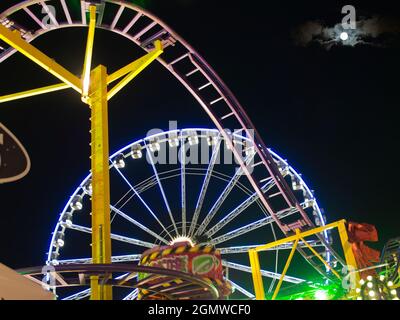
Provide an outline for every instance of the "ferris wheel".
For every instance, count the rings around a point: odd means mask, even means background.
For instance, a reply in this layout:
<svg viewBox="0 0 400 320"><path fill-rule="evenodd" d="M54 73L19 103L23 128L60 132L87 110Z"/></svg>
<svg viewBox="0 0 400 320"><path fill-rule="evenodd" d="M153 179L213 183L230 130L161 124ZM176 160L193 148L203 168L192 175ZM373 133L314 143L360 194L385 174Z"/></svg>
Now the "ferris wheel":
<svg viewBox="0 0 400 320"><path fill-rule="evenodd" d="M267 241L276 240L279 235L273 220L265 209L240 168L229 160L233 158L224 139L216 129L190 128L161 132L131 143L110 157L111 187L112 236L114 252L121 250L119 254L114 254L112 258L113 263L139 261L144 250L160 245L168 245L184 240L197 244L209 244L215 246L221 253L223 266L228 270L227 277L235 290L248 298L254 298L254 294L247 288L251 269L246 258L247 251ZM80 252L85 251L89 256L90 238L80 235L92 233L88 223L90 216L91 175L88 175L70 197L52 234L47 261L52 265L91 264L91 258L83 258ZM300 175L280 156L269 150L284 176L299 194L300 203L304 210L314 212L316 222L321 223L321 214L317 202ZM271 252L270 258L272 271L262 270L263 276L271 280L271 284L281 275L276 271L280 250L291 249L289 245L284 245ZM251 163L255 154L250 139L236 133L233 138L237 149L239 145L244 151L245 162ZM271 178L263 185L263 192L267 195L273 195L276 189ZM293 276L285 276L284 280L289 284L299 284L308 280ZM308 243L318 250L325 250L323 244L316 239ZM167 164L160 160L160 154L168 154L169 158ZM81 292L67 297L68 299L85 296ZM206 161L200 161L192 154L206 156ZM139 180L137 172L146 173ZM117 249L119 242L125 245ZM89 290L83 291L89 296ZM287 212L287 217L294 213Z"/></svg>
<svg viewBox="0 0 400 320"><path fill-rule="evenodd" d="M116 175L111 185L112 200L110 209L113 216L113 229L112 240L126 247L113 246L113 263L138 261L144 249L150 249L157 245L172 244L182 239L199 244L213 245L219 249L223 258L222 262L226 270L251 274L251 268L239 259L232 258L260 244L292 234L297 229L303 230L326 224L313 194L301 177L286 161L267 148L245 111L233 94L211 67L187 42L158 18L138 6L123 1L105 0L96 3L97 27L121 35L148 52L154 48L154 41L161 41L164 52L156 60L177 79L194 98L209 117L216 129L191 128L165 132L146 137L130 144L110 157L110 174ZM88 26L89 22L87 17L90 1L74 1L58 0L44 1L35 0L21 2L0 14L0 21L3 26L20 34L23 40L30 42L46 33L63 28ZM80 264L90 263L90 258L85 258L85 248L90 248L90 240L85 242L78 236L79 241L73 244L73 234L91 234L90 226L76 223L80 219L84 221L90 217L90 210L84 213L91 193L90 174L78 187L66 205L54 230L48 254L48 263L53 265ZM193 147L204 142L211 149L210 156L205 164L187 165L185 161L178 161L179 165L159 164L154 157L162 150L181 147L180 159L186 160L185 144ZM341 268L346 264L331 246L328 232L317 234L309 245L323 252L332 268ZM306 253L301 245L296 249L317 272L329 279L330 275L325 266ZM262 276L271 279L278 279L279 252L291 246L285 245L274 250L273 271L262 270ZM230 272L226 277L237 291L249 298L255 297L250 289ZM0 62L4 61L17 51L3 43L0 47ZM130 158L136 159L135 167L143 157L149 160L142 166L148 169L134 169L134 175L128 177L126 173L132 167ZM217 163L222 153L230 154L236 165L222 166ZM308 280L297 276L284 276L287 282L297 284ZM137 237L123 235L128 225L135 228ZM159 192L158 199L152 196L149 204L147 194L155 190ZM82 298L90 293L85 291L69 296ZM172 205L171 192L179 199L178 205ZM237 203L230 209L226 204L236 202L228 199L230 195ZM128 211L127 207L133 203L140 207ZM48 19L45 24L41 18L44 12ZM137 291L126 296L131 298L136 296ZM151 227L146 226L145 221L152 221ZM225 128L237 128L230 132Z"/></svg>

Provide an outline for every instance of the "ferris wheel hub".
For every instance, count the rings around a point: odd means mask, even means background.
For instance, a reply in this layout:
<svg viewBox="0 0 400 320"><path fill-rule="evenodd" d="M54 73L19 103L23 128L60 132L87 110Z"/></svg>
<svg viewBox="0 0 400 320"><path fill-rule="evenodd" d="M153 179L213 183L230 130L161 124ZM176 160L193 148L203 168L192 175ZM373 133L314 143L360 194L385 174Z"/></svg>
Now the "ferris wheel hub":
<svg viewBox="0 0 400 320"><path fill-rule="evenodd" d="M190 237L184 236L176 236L178 237L173 238L170 244L172 246L179 243L183 244L187 244L191 246L192 248L195 245L193 241Z"/></svg>
<svg viewBox="0 0 400 320"><path fill-rule="evenodd" d="M163 246L157 246L146 251L142 255L140 261L139 266L160 268L182 272L193 276L200 277L215 288L219 293L219 297L228 297L232 292L232 288L229 282L225 278L221 255L220 251L211 245L193 245L188 241L184 242L181 240L186 239L191 240L187 237L178 237L180 240L174 244ZM161 286L168 288L170 287L182 285L182 279L174 277L169 277L149 279L147 274L143 273L139 273L138 277L139 281L142 279L147 279L149 287L155 290L139 289L138 299L163 299L163 294L154 289ZM196 296L196 288L188 298L193 300ZM201 287L200 291L205 290Z"/></svg>

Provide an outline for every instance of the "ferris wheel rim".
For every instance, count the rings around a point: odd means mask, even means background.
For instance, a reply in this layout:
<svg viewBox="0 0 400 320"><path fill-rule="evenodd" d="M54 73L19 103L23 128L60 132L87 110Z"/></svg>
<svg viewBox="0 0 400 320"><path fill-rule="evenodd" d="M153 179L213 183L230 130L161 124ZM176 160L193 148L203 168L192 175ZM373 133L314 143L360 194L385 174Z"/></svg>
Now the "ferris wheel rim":
<svg viewBox="0 0 400 320"><path fill-rule="evenodd" d="M193 132L197 132L200 139L207 139L207 137L214 136L220 132L216 129L194 128L183 128L156 133L145 138L132 141L112 154L109 158L112 164L114 158L123 153L128 154L134 145L142 144L146 139L151 141L155 138L159 138L158 142L168 145L170 136L175 135L185 138L189 137ZM90 173L79 185L67 202L54 229L52 239L50 242L47 263L51 262L50 258L54 248L53 244L57 233L59 231L63 214L69 210L72 199L81 192L85 192L85 183L90 180ZM229 255L237 253L245 253L249 249L259 245L245 245L236 247L219 248L222 255ZM232 262L227 260L223 260L223 265L232 269L250 273L250 267ZM130 254L126 255L118 256L113 255L112 262L137 261L140 255L136 254ZM59 260L60 265L82 263L90 263L90 258L78 258L74 259ZM280 273L265 270L262 271L263 276L274 279L279 279ZM294 277L286 276L285 281L297 283L304 280ZM248 292L243 288L233 282L239 292ZM288 163L288 167L291 173L298 175L294 168L293 169ZM241 190L247 195L252 194L251 189L247 189ZM167 173L175 176L173 171L179 170L178 168L173 170L167 170ZM236 137L247 141L245 137L235 133ZM230 176L226 175L222 181L229 181ZM301 176L299 176L302 184L306 185ZM278 154L276 158L285 161ZM200 169L196 168L196 170L204 172L204 168ZM146 151L149 152L149 146L146 146ZM115 166L111 164L110 171ZM156 187L156 183L151 187ZM153 246L158 245L154 242ZM279 249L285 249L283 246ZM141 184L139 181L136 185ZM312 195L309 190L309 195ZM318 206L317 200L315 203Z"/></svg>

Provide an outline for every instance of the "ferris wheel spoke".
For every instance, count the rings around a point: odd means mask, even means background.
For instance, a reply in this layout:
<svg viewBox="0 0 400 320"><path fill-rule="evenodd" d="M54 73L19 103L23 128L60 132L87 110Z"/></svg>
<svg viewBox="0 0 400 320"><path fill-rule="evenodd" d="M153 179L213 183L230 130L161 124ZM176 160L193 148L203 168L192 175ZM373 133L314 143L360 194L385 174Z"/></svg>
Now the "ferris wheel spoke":
<svg viewBox="0 0 400 320"><path fill-rule="evenodd" d="M139 261L141 257L141 254L132 254L130 255L126 255L114 256L113 255L111 259L112 263L128 262L135 261ZM92 263L92 258L77 258L75 259L68 259L58 260L58 263L62 265L73 264L88 264Z"/></svg>
<svg viewBox="0 0 400 320"><path fill-rule="evenodd" d="M255 245L251 245L237 246L228 247L218 248L218 250L222 255L225 254L230 254L243 253L247 253L249 249L250 250L253 249L259 246L262 246L259 244Z"/></svg>
<svg viewBox="0 0 400 320"><path fill-rule="evenodd" d="M254 230L272 223L275 221L271 216L267 216L269 217L266 217L236 229L220 236L211 240L211 243L215 245L229 240L237 237ZM296 208L289 208L277 213L276 216L279 218L283 218L293 214L299 210Z"/></svg>
<svg viewBox="0 0 400 320"><path fill-rule="evenodd" d="M90 297L91 293L91 288L84 290L71 295L64 298L61 300L80 300L85 298ZM130 276L130 273L126 273L124 274L114 278L118 280L123 279ZM135 290L139 290L137 289L133 290L126 298L130 296L130 295L134 296L134 294ZM133 300L134 298L132 299L124 299L127 300Z"/></svg>
<svg viewBox="0 0 400 320"><path fill-rule="evenodd" d="M166 207L171 221L173 225L174 229L177 237L179 234L174 218L164 191L157 169L154 163L152 152L148 150L148 152L147 153L156 178L158 183L159 188ZM144 140L144 144L147 146L146 142Z"/></svg>
<svg viewBox="0 0 400 320"><path fill-rule="evenodd" d="M144 241L128 237L115 234L111 234L111 239L114 240L131 244L144 247L151 248L155 245L154 244ZM92 229L88 227L72 224L66 225L68 224L63 223L62 225L69 229L91 234L92 233Z"/></svg>
<svg viewBox="0 0 400 320"><path fill-rule="evenodd" d="M240 166L235 172L231 179L214 204L195 233L195 235L201 235L204 231L219 209L232 190L233 189L240 178L242 176L243 172L242 168ZM250 154L250 155L246 157L245 161L246 165L250 163L254 156L254 154Z"/></svg>
<svg viewBox="0 0 400 320"><path fill-rule="evenodd" d="M276 250L275 253L275 259L274 268L274 272L278 272L279 256L280 250ZM268 292L269 295L272 291L275 285L276 281L276 279L273 279L270 284L267 292ZM274 241L278 240L276 235L275 228L275 227L272 223L270 226L271 230L274 240Z"/></svg>
<svg viewBox="0 0 400 320"><path fill-rule="evenodd" d="M63 265L74 264L88 264L92 263L92 258L79 258L75 259L64 259L56 261L58 262L58 263Z"/></svg>
<svg viewBox="0 0 400 320"><path fill-rule="evenodd" d="M249 197L232 211L229 213L224 217L210 229L206 232L204 233L210 237L213 235L226 225L240 214L256 201L260 198L257 194L258 193L254 193ZM268 183L263 186L262 190L264 193L269 191L275 184L274 180L271 178Z"/></svg>
<svg viewBox="0 0 400 320"><path fill-rule="evenodd" d="M123 179L138 198L147 209L150 213L156 220L162 228L171 239L173 238L171 235L159 219L153 211L140 195L137 191L120 170L114 166L114 167Z"/></svg>
<svg viewBox="0 0 400 320"><path fill-rule="evenodd" d="M119 207L119 209L123 208L134 196L134 194L131 195L131 190L129 190L113 205Z"/></svg>
<svg viewBox="0 0 400 320"><path fill-rule="evenodd" d="M186 237L186 163L185 159L186 159L185 155L186 153L184 143L184 139L181 131L180 143L181 147L181 199L182 219L182 235Z"/></svg>
<svg viewBox="0 0 400 320"><path fill-rule="evenodd" d="M262 244L258 244L256 245L234 246L230 247L218 248L221 254L229 254L244 253L248 253L248 250L253 249L257 247L264 245ZM288 250L287 249L292 249L292 243L286 243L277 246L273 248L270 248L264 251ZM319 241L312 240L306 242L312 247L324 247L324 245ZM306 246L303 242L299 242L298 246L301 247L306 247Z"/></svg>
<svg viewBox="0 0 400 320"><path fill-rule="evenodd" d="M231 280L228 280L228 281L231 285L232 287L248 297L248 298L253 299L255 299L255 295L251 293Z"/></svg>
<svg viewBox="0 0 400 320"><path fill-rule="evenodd" d="M123 300L135 300L138 296L139 289L134 289L134 290L122 299Z"/></svg>
<svg viewBox="0 0 400 320"><path fill-rule="evenodd" d="M154 244L149 242L144 241L128 237L114 234L111 234L111 239L114 240L122 242L129 243L135 245L149 248L153 248L154 246Z"/></svg>
<svg viewBox="0 0 400 320"><path fill-rule="evenodd" d="M193 217L189 231L189 236L192 236L195 230L198 218L199 218L200 212L202 208L205 196L212 174L215 163L218 158L221 143L221 139L222 138L218 137L211 156L205 177L204 178L200 193L197 202Z"/></svg>
<svg viewBox="0 0 400 320"><path fill-rule="evenodd" d="M244 265L231 262L224 260L223 259L222 264L222 265L229 268L241 271L248 273L252 273L251 267L249 266ZM279 279L280 279L281 275L281 274L265 270L259 270L261 271L261 275L268 278ZM283 279L283 281L284 281L297 284L300 283L305 282L305 280L299 278L286 275L285 275Z"/></svg>
<svg viewBox="0 0 400 320"><path fill-rule="evenodd" d="M91 289L88 289L81 291L66 297L61 300L81 300L85 298L90 297L91 293Z"/></svg>
<svg viewBox="0 0 400 320"><path fill-rule="evenodd" d="M126 220L130 222L149 234L160 241L166 244L170 243L164 238L160 236L156 233L143 225L123 212L120 210L111 205L110 206L111 210L118 214L118 215L122 217Z"/></svg>

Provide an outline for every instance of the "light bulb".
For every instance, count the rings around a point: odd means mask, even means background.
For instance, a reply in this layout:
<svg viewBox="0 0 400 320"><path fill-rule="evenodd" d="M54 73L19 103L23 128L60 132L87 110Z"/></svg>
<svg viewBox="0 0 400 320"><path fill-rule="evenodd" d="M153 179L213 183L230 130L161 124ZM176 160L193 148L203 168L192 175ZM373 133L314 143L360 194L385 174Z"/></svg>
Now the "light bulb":
<svg viewBox="0 0 400 320"><path fill-rule="evenodd" d="M370 289L369 294L370 297L374 297L375 295L375 293L372 289L371 291Z"/></svg>
<svg viewBox="0 0 400 320"><path fill-rule="evenodd" d="M318 300L326 300L328 299L327 292L323 290L317 290L314 295L315 295L315 299Z"/></svg>
<svg viewBox="0 0 400 320"><path fill-rule="evenodd" d="M61 239L57 239L57 242L58 246L63 247L65 243L63 239L59 238Z"/></svg>

